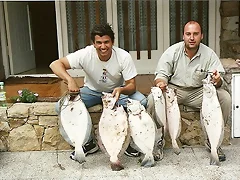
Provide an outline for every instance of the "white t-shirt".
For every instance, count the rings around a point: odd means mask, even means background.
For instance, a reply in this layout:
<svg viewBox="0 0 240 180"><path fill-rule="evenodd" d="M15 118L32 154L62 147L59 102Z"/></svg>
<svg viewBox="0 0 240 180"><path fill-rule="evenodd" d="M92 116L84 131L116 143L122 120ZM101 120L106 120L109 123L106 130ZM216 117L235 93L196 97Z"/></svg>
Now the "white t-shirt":
<svg viewBox="0 0 240 180"><path fill-rule="evenodd" d="M106 62L100 60L97 54L97 52L93 45L90 45L66 56L72 69L83 69L86 75L84 79L84 86L86 86L93 90L101 92L111 92L115 88L124 85L124 81L134 78L137 74L136 68L130 54L124 50L114 46L112 48L112 54L109 60Z"/></svg>

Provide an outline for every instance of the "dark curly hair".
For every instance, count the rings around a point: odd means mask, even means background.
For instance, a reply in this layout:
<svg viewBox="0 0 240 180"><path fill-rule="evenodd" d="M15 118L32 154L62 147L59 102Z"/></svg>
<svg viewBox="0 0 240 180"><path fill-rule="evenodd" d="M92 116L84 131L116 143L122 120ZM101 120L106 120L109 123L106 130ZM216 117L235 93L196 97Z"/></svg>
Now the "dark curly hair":
<svg viewBox="0 0 240 180"><path fill-rule="evenodd" d="M105 35L108 35L111 39L114 44L114 39L115 39L113 30L112 30L111 26L107 23L105 24L98 24L94 26L91 32L91 38L92 42L95 42L95 36L98 35L101 37Z"/></svg>

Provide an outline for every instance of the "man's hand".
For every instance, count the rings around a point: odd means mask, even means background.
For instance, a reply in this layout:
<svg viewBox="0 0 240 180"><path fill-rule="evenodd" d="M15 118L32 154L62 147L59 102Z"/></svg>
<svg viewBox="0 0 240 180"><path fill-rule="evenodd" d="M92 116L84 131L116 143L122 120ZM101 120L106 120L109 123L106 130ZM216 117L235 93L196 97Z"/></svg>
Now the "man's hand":
<svg viewBox="0 0 240 180"><path fill-rule="evenodd" d="M68 81L68 84L67 82L69 92L79 92L80 90L77 84L76 83L73 79L72 79Z"/></svg>
<svg viewBox="0 0 240 180"><path fill-rule="evenodd" d="M161 80L159 81L160 80L156 80L155 83L156 83L156 87L159 87L163 92L166 91L167 83Z"/></svg>
<svg viewBox="0 0 240 180"><path fill-rule="evenodd" d="M236 59L236 63L240 68L240 59Z"/></svg>
<svg viewBox="0 0 240 180"><path fill-rule="evenodd" d="M220 87L222 84L222 82L220 74L217 70L214 70L213 73L212 78L212 82L216 87Z"/></svg>
<svg viewBox="0 0 240 180"><path fill-rule="evenodd" d="M112 95L116 98L117 102L119 98L122 91L122 87L118 87L113 90Z"/></svg>

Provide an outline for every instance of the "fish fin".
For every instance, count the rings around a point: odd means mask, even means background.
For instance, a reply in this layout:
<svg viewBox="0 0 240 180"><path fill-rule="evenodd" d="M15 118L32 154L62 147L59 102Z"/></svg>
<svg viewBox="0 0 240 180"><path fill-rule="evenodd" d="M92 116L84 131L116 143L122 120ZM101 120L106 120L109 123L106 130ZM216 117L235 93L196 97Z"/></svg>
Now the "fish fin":
<svg viewBox="0 0 240 180"><path fill-rule="evenodd" d="M215 150L211 149L210 165L215 165L220 166L220 163L219 158L217 152L217 150Z"/></svg>
<svg viewBox="0 0 240 180"><path fill-rule="evenodd" d="M104 152L106 154L108 154L105 148L100 135L99 130L99 123L96 127L95 125L95 135L97 142L97 143L103 153Z"/></svg>
<svg viewBox="0 0 240 180"><path fill-rule="evenodd" d="M150 154L145 154L144 158L141 163L141 166L147 167L151 167L155 165L154 157L153 157L152 153L148 153Z"/></svg>
<svg viewBox="0 0 240 180"><path fill-rule="evenodd" d="M104 152L106 155L107 153L107 152L103 143L102 142L100 135L98 135L97 138L97 143L103 153Z"/></svg>
<svg viewBox="0 0 240 180"><path fill-rule="evenodd" d="M122 156L130 144L130 143L132 139L131 138L131 134L129 125L128 123L127 134L125 137L125 140L122 146L122 148L119 154L119 156Z"/></svg>
<svg viewBox="0 0 240 180"><path fill-rule="evenodd" d="M180 149L178 145L176 140L173 139L172 142L172 146L175 154L179 155L180 153Z"/></svg>
<svg viewBox="0 0 240 180"><path fill-rule="evenodd" d="M75 150L74 159L80 163L81 164L85 162L86 162L85 157L85 155L83 149L81 145L76 145L75 143Z"/></svg>
<svg viewBox="0 0 240 180"><path fill-rule="evenodd" d="M121 164L119 160L118 161L114 163L112 161L111 163L111 167L112 171L119 171L125 168L121 165Z"/></svg>

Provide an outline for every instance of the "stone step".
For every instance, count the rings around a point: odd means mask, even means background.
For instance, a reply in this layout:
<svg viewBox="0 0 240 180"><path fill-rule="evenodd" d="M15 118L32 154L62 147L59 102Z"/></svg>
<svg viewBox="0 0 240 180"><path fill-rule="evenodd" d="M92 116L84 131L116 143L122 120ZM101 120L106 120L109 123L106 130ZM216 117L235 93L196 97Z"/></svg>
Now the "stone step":
<svg viewBox="0 0 240 180"><path fill-rule="evenodd" d="M34 103L21 103L9 104L7 108L0 108L0 151L32 151L59 150L68 150L73 148L62 138L59 132L58 125L58 116L55 111L55 102L38 102ZM186 145L189 146L203 145L204 139L199 119L199 112L194 111L190 111L189 107L181 107L180 105L182 120L182 129L181 134L179 138L179 145L182 146ZM88 109L90 113L94 127L98 124L101 115L102 109L102 105L98 105ZM229 144L230 136L230 127L226 125L224 140L224 144ZM166 135L166 146L171 147L170 139Z"/></svg>

